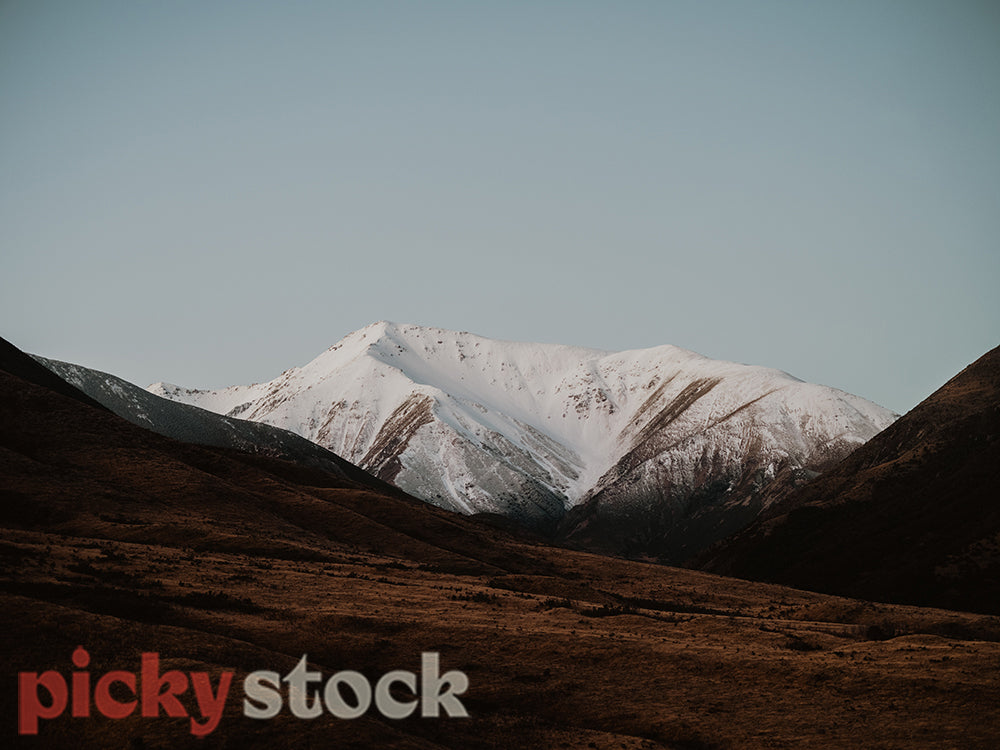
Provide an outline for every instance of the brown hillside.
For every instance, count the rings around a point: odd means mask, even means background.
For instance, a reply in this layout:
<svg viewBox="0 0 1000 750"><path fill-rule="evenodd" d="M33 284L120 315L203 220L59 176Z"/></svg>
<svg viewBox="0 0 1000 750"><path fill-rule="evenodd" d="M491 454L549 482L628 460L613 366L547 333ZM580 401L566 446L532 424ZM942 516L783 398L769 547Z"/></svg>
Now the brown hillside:
<svg viewBox="0 0 1000 750"><path fill-rule="evenodd" d="M1000 613L1000 347L973 363L906 415L824 475L786 497L769 517L704 555L700 567L722 573L877 600Z"/></svg>
<svg viewBox="0 0 1000 750"><path fill-rule="evenodd" d="M877 747L994 747L1000 738L1000 691L994 666L1000 661L1000 620L991 617L868 603L522 543L499 529L295 464L179 443L154 435L74 398L0 372L0 656L5 687L0 690L0 712L8 718L8 743L44 748L513 748L747 748L856 746L858 737ZM79 644L89 651L94 676L115 669L137 672L142 652L158 652L166 668L237 674L221 724L207 739L193 740L187 719L70 717L42 720L38 737L16 738L16 673L73 670L69 657ZM286 711L269 722L242 717L242 676L258 669L290 670L304 653L325 678L339 669L355 669L373 680L391 669L418 670L421 652L439 652L443 669L461 669L470 681L462 699L470 718L385 719L373 711L356 720L294 718Z"/></svg>

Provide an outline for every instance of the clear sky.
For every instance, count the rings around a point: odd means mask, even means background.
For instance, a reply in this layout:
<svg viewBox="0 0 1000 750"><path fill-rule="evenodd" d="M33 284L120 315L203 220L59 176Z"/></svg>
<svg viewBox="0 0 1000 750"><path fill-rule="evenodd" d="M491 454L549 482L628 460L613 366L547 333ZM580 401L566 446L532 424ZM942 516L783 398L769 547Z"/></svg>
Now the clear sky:
<svg viewBox="0 0 1000 750"><path fill-rule="evenodd" d="M161 380L199 388L260 381L307 361L351 331L381 318L472 331L489 337L624 349L671 343L717 358L767 365L906 411L970 362L1000 342L1000 3L960 1L714 2L516 2L181 2L0 0L0 334L25 350L110 371L142 385Z"/></svg>

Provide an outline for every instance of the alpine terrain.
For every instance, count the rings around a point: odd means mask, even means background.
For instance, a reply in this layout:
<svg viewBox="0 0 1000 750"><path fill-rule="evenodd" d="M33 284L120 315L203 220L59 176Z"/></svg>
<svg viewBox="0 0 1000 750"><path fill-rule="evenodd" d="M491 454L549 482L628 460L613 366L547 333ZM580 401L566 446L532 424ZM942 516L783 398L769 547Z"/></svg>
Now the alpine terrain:
<svg viewBox="0 0 1000 750"><path fill-rule="evenodd" d="M996 748L1000 737L1000 617L871 603L545 545L372 484L266 454L271 437L235 431L250 449L189 443L155 433L123 419L0 338L0 673L0 715L28 733L8 740L4 746L42 748L373 748L428 750L590 747L606 750L676 750L680 748L841 748L859 745L882 748ZM457 697L468 716L386 717L375 702L344 685L346 706L358 700L360 716L346 721L323 707L335 676L349 670L368 685L383 675L420 674L425 655L437 656L443 688L458 674ZM291 712L292 677L280 680L279 709L267 721L245 715L244 681L262 668L284 676L308 666L310 683L298 695L319 713L306 721ZM140 687L160 681L172 712L140 713ZM141 406L154 425L172 415L162 404L135 400L125 388L115 407L130 413ZM393 700L416 706L427 689L420 683L394 682ZM103 713L101 691L123 710L114 718ZM197 426L187 408L175 412L183 431ZM95 385L94 372L73 372L73 380ZM112 404L113 390L93 389Z"/></svg>
<svg viewBox="0 0 1000 750"><path fill-rule="evenodd" d="M742 533L710 550L698 561L700 566L717 572L868 599L1000 614L1000 431L1000 350L999 346L975 361L881 434L821 476L776 502Z"/></svg>
<svg viewBox="0 0 1000 750"><path fill-rule="evenodd" d="M594 516L601 516L601 528L616 528L610 545L627 554L654 554L662 559L681 559L748 524L758 512L760 491L777 478L787 481L814 476L889 425L897 415L864 399L827 387L809 384L777 370L713 360L672 346L621 352L493 340L466 333L382 321L350 334L305 366L288 370L271 382L213 390L197 390L161 383L149 387L152 393L232 417L263 422L298 433L427 502L466 514L494 512L549 531L561 523L560 535L593 545ZM684 529L685 549L657 543L667 529Z"/></svg>
<svg viewBox="0 0 1000 750"><path fill-rule="evenodd" d="M70 363L34 356L34 360L100 405L133 424L174 439L200 445L234 449L242 452L286 460L366 483L374 483L384 490L389 487L335 454L296 434L266 424L222 416L206 410L162 398L111 374Z"/></svg>

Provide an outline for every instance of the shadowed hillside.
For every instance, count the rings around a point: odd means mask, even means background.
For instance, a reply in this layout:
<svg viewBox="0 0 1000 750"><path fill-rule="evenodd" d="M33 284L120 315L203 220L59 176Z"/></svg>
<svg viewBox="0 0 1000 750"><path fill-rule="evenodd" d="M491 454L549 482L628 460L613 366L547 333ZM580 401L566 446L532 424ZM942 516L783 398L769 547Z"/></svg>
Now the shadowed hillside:
<svg viewBox="0 0 1000 750"><path fill-rule="evenodd" d="M11 727L17 713L16 672L72 671L71 653L81 644L89 651L95 676L113 669L137 672L142 653L158 652L165 669L206 671L216 685L222 672L236 673L219 727L205 739L193 739L187 718L56 718L41 720L38 738L20 738L23 747L240 748L320 747L463 748L742 748L854 746L862 732L868 745L883 747L994 747L998 739L1000 692L994 667L1000 657L1000 622L997 618L863 602L523 543L503 531L339 476L278 459L180 443L136 427L67 390L59 392L7 372L0 372L0 658L5 677L0 706ZM422 652L437 652L443 669L465 672L470 686L461 697L470 717L387 719L373 711L358 719L295 719L287 710L267 722L242 717L242 678L255 669L289 672L304 653L324 677L343 669L357 670L373 681L394 668L418 671Z"/></svg>
<svg viewBox="0 0 1000 750"><path fill-rule="evenodd" d="M980 358L891 426L824 475L783 499L771 516L708 553L700 567L722 573L877 600L1000 613L1000 347Z"/></svg>

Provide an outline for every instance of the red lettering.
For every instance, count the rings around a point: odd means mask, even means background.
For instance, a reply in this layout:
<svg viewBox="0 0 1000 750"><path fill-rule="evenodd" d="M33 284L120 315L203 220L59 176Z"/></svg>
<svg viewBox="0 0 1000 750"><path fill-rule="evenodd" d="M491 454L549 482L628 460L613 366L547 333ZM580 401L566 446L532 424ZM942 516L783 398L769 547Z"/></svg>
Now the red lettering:
<svg viewBox="0 0 1000 750"><path fill-rule="evenodd" d="M192 717L191 722L191 733L196 736L204 736L215 730L222 716L233 676L233 672L223 672L220 676L218 691L213 695L209 674L202 672L191 672L191 680L201 715L206 720L200 724Z"/></svg>
<svg viewBox="0 0 1000 750"><path fill-rule="evenodd" d="M90 715L89 695L90 691L90 674L85 672L77 672L72 675L72 702L71 714L75 717L86 717ZM81 669L86 668L90 662L90 655L82 646L78 646L71 657L75 666Z"/></svg>
<svg viewBox="0 0 1000 750"><path fill-rule="evenodd" d="M189 677L182 672L174 669L161 674L159 653L142 653L140 675L120 670L108 672L99 678L93 692L93 703L99 713L109 719L122 719L134 714L141 701L141 716L149 718L159 717L161 709L168 716L178 718L190 715L178 697L188 689ZM62 714L70 704L72 717L82 718L91 716L91 672L75 671L68 678L52 670L41 673L33 672L18 672L18 732L22 735L38 735L39 719L54 719ZM221 672L215 690L208 672L191 672L190 680L201 718L190 717L191 734L202 738L214 731L221 720L234 676L233 672ZM81 671L90 665L90 654L80 645L73 653L72 662ZM117 682L129 690L131 700L120 700L112 696L112 687ZM136 687L141 676L141 691ZM41 688L48 694L44 701Z"/></svg>
<svg viewBox="0 0 1000 750"><path fill-rule="evenodd" d="M172 670L159 675L159 653L142 653L141 674L142 679L141 694L142 707L141 715L145 717L158 717L159 707L163 708L168 716L175 717L188 716L187 711L176 696L188 690L188 678L180 671Z"/></svg>
<svg viewBox="0 0 1000 750"><path fill-rule="evenodd" d="M107 718L116 719L125 718L133 713L138 701L134 700L124 703L115 700L110 693L110 687L112 683L117 682L124 684L132 691L132 695L136 695L136 675L125 671L112 671L99 678L95 690L94 701L98 711Z"/></svg>
<svg viewBox="0 0 1000 750"><path fill-rule="evenodd" d="M19 702L18 725L19 734L35 735L38 731L38 718L51 719L59 716L66 708L68 696L66 681L61 675L54 671L47 671L41 674L24 672L18 674L18 698ZM38 691L39 686L45 687L51 700L48 706L42 704Z"/></svg>

